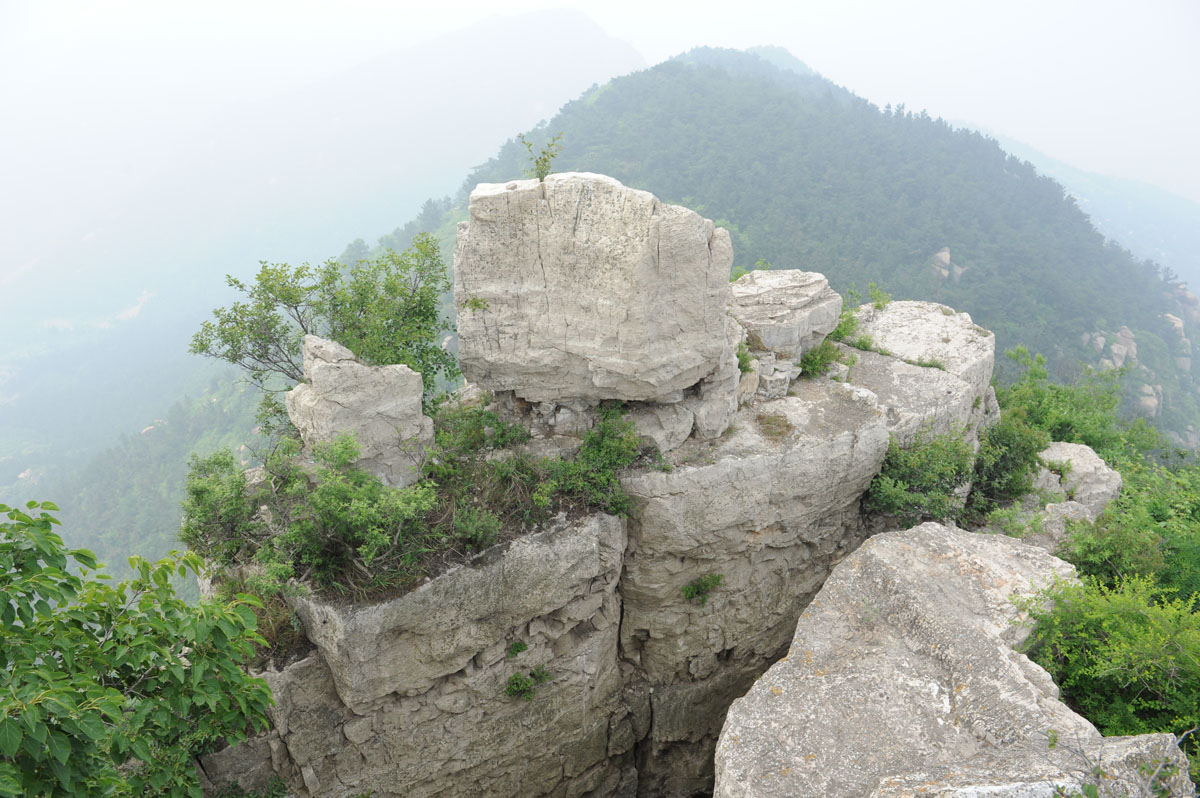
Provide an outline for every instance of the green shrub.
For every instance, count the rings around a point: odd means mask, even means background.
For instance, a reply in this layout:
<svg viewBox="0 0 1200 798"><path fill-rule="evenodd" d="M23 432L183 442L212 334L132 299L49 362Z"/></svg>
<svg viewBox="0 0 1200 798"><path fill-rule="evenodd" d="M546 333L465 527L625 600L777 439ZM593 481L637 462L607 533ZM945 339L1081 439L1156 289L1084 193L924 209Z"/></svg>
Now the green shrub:
<svg viewBox="0 0 1200 798"><path fill-rule="evenodd" d="M814 377L824 375L834 363L840 361L840 351L830 339L826 338L817 346L802 354L800 364L802 376Z"/></svg>
<svg viewBox="0 0 1200 798"><path fill-rule="evenodd" d="M521 673L512 674L506 684L505 693L508 697L532 701L536 694L536 687L548 681L552 678L543 666L539 666L527 674Z"/></svg>
<svg viewBox="0 0 1200 798"><path fill-rule="evenodd" d="M873 307L877 310L883 310L889 304L892 299L891 295L885 292L873 282L868 283L868 295Z"/></svg>
<svg viewBox="0 0 1200 798"><path fill-rule="evenodd" d="M512 659L528 649L528 645L523 641L518 640L511 644L507 651L507 657Z"/></svg>
<svg viewBox="0 0 1200 798"><path fill-rule="evenodd" d="M973 487L967 505L969 512L977 517L989 514L1000 502L1020 498L1031 491L1033 479L1040 465L1037 454L1049 444L1048 434L1025 423L1023 411L1012 409L1002 415L1001 419L986 429L980 439L980 447L975 459Z"/></svg>
<svg viewBox="0 0 1200 798"><path fill-rule="evenodd" d="M718 573L708 573L683 586L682 593L685 599L697 601L702 606L706 605L709 594L723 582L723 575Z"/></svg>
<svg viewBox="0 0 1200 798"><path fill-rule="evenodd" d="M1131 735L1167 731L1179 734L1200 722L1200 598L1166 599L1150 578L1130 577L1110 587L1091 580L1081 584L1061 585L1025 604L1036 625L1026 644L1029 656L1053 676L1068 704L1090 720L1106 735ZM1192 737L1184 746L1191 760L1193 780L1200 774L1200 748ZM1044 598L1054 599L1052 609L1046 609Z"/></svg>
<svg viewBox="0 0 1200 798"><path fill-rule="evenodd" d="M736 354L739 368L742 373L747 373L752 371L752 359L747 346L744 342L739 342Z"/></svg>
<svg viewBox="0 0 1200 798"><path fill-rule="evenodd" d="M868 512L893 516L910 525L925 519L944 521L954 519L961 513L962 503L954 493L967 484L972 475L973 455L971 446L958 435L934 435L926 433L920 435L905 448L892 439L881 471L872 482L867 494L865 507Z"/></svg>

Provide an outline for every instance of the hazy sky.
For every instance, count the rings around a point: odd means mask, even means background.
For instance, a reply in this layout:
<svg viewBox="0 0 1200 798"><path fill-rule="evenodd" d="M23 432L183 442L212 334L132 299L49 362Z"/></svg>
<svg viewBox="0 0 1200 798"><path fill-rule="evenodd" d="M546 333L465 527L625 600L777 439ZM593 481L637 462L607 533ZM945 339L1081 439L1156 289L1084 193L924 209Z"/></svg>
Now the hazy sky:
<svg viewBox="0 0 1200 798"><path fill-rule="evenodd" d="M1148 181L1200 201L1200 3L1195 0L1011 0L983 3L966 0L794 0L790 2L671 2L498 0L428 3L365 0L260 2L211 0L189 3L156 0L0 1L0 92L10 125L32 111L43 118L34 123L43 146L69 147L80 111L98 104L110 115L144 117L151 132L165 114L185 113L170 99L185 88L193 109L235 101L249 84L279 84L341 68L390 47L418 42L490 15L564 6L584 10L614 36L631 42L651 64L698 44L742 47L767 43L784 46L822 74L881 105L901 103L950 119L968 121L1024 141L1054 157L1089 170ZM512 46L537 47L533 40Z"/></svg>

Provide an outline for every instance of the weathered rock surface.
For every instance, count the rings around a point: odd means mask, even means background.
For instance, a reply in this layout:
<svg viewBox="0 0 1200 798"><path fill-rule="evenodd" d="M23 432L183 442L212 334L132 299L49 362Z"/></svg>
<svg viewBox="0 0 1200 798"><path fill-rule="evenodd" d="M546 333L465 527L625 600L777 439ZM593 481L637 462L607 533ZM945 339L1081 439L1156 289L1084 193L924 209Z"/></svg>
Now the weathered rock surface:
<svg viewBox="0 0 1200 798"><path fill-rule="evenodd" d="M259 786L273 771L286 777L292 790L314 796L350 796L371 792L375 797L440 796L620 795L619 785L633 778L632 750L638 731L622 699L617 653L620 606L616 588L625 541L625 522L610 516L593 516L490 550L395 601L366 608L337 607L299 600L296 607L319 651L281 671L264 674L276 699L271 735L206 758L207 772L237 776L245 787ZM508 678L542 666L550 676L529 702L505 694ZM517 641L528 647L510 656Z"/></svg>
<svg viewBox="0 0 1200 798"><path fill-rule="evenodd" d="M340 699L352 710L361 714L389 694L418 695L428 690L434 680L462 670L475 656L531 619L559 610L578 615L579 609L569 606L583 584L619 574L626 538L624 520L597 514L578 525L564 524L486 551L467 564L437 578L396 599L375 605L336 604L298 595L289 599L303 624L306 636L315 644L331 669ZM578 622L596 610L601 599L587 594L588 610L574 621Z"/></svg>
<svg viewBox="0 0 1200 798"><path fill-rule="evenodd" d="M747 330L756 334L767 349L786 357L797 358L817 344L836 327L842 307L842 298L830 288L825 275L795 270L756 270L742 276L731 284L732 295L731 314Z"/></svg>
<svg viewBox="0 0 1200 798"><path fill-rule="evenodd" d="M622 481L627 490L640 501L640 515L630 524L630 538L620 590L624 604L621 638L622 657L652 689L653 722L644 749L653 754L639 760L639 782L645 795L688 795L709 785L712 749L726 706L787 646L797 617L835 562L860 543L864 533L858 516L858 501L882 462L889 441L883 416L870 393L828 380L797 382L795 395L739 411L729 434L714 443L692 440L669 455L676 468L669 473L647 472ZM723 583L703 603L682 601L682 588L705 574L721 574Z"/></svg>
<svg viewBox="0 0 1200 798"><path fill-rule="evenodd" d="M360 363L348 349L334 342L310 335L305 337L303 351L305 374L309 382L298 385L286 394L285 401L289 418L299 431L306 446L327 442L346 432L354 433L360 452L359 467L376 475L388 485L401 486L412 484L419 478L417 468L426 448L433 443L433 421L422 414L422 375L403 365L373 367Z"/></svg>
<svg viewBox="0 0 1200 798"><path fill-rule="evenodd" d="M688 209L662 203L648 192L627 188L613 178L587 173L566 173L535 180L480 185L470 194L470 220L460 226L455 256L454 293L458 312L459 358L464 376L487 390L510 391L530 402L569 399L660 401L713 375L728 358L729 338L726 322L732 249L728 233ZM481 300L487 307L472 309L471 300Z"/></svg>
<svg viewBox="0 0 1200 798"><path fill-rule="evenodd" d="M841 351L855 359L844 380L848 383L872 391L885 411L889 431L900 445L907 445L920 435L964 434L973 441L984 418L985 397L977 392L977 386L939 368L914 365L893 357L839 345Z"/></svg>
<svg viewBox="0 0 1200 798"><path fill-rule="evenodd" d="M1082 504L1089 512L1093 521L1107 505L1118 497L1122 486L1122 479L1119 473L1112 469L1087 445L1054 441L1038 455L1043 463L1068 465L1067 473L1062 478L1045 468L1041 469L1034 483L1034 487Z"/></svg>
<svg viewBox="0 0 1200 798"><path fill-rule="evenodd" d="M891 301L882 310L866 303L857 312L860 333L869 335L876 345L900 359L914 362L939 363L949 373L965 381L975 395L983 396L988 388L994 364L995 339L991 332L973 323L969 315L934 302Z"/></svg>
<svg viewBox="0 0 1200 798"><path fill-rule="evenodd" d="M1092 764L1100 760L1129 785L1127 795L1150 795L1137 787L1138 766L1164 756L1183 766L1173 785L1179 795L1192 795L1183 758L1170 735L1107 739L1063 704L1049 675L1013 649L1026 636L1012 598L1029 595L1056 578L1071 578L1072 567L1035 548L1001 536L971 534L930 522L909 530L876 535L838 566L802 616L787 657L774 665L729 711L716 754L716 797L721 798L784 796L1053 796L1055 786L1077 791L1091 776ZM1047 734L1056 731L1058 744L1051 748Z"/></svg>

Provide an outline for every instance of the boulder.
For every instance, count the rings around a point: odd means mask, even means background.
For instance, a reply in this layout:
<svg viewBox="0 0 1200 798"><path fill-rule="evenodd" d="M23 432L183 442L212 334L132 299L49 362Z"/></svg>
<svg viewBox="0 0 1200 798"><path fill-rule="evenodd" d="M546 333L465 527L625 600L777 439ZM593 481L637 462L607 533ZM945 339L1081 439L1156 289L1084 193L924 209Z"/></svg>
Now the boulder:
<svg viewBox="0 0 1200 798"><path fill-rule="evenodd" d="M459 360L465 377L488 391L513 391L518 397L535 402L567 399L661 401L714 375L730 355L726 313L732 252L728 233L692 211L660 202L650 193L626 187L613 178L587 173L567 173L503 184L479 184L469 197L469 221L460 225L454 260L454 296L458 314Z"/></svg>
<svg viewBox="0 0 1200 798"><path fill-rule="evenodd" d="M1088 520L1094 520L1110 502L1118 498L1122 485L1122 479L1119 473L1112 469L1087 445L1054 441L1038 455L1043 464L1066 464L1067 473L1062 477L1046 468L1041 469L1034 482L1034 487L1079 503L1087 509L1091 516Z"/></svg>
<svg viewBox="0 0 1200 798"><path fill-rule="evenodd" d="M1116 794L1150 796L1139 768L1165 758L1180 767L1171 780L1172 794L1192 795L1185 760L1169 734L1106 739L1058 699L1058 690L1046 672L1014 649L1028 633L1013 599L1030 596L1053 580L1073 578L1073 568L1041 550L1002 536L973 534L929 522L913 529L876 535L838 565L800 619L788 655L770 668L728 712L716 753L716 798L791 796L1053 796L1056 786L1071 794L1093 779L1092 766L1100 761L1121 788Z"/></svg>
<svg viewBox="0 0 1200 798"><path fill-rule="evenodd" d="M934 302L892 301L880 310L869 304L863 305L857 312L860 334L869 335L875 346L900 359L917 363L938 363L949 373L965 381L971 388L973 395L983 396L989 386L994 364L995 339L991 332L973 323L969 315Z"/></svg>
<svg viewBox="0 0 1200 798"><path fill-rule="evenodd" d="M433 444L433 422L422 413L423 385L421 375L404 365L373 367L359 362L350 350L335 342L310 335L304 337L303 353L306 382L298 385L284 396L289 417L307 447L330 441L344 433L353 433L361 455L357 466L376 475L388 486L405 486L419 480L418 466L427 448Z"/></svg>
<svg viewBox="0 0 1200 798"><path fill-rule="evenodd" d="M756 270L742 276L731 284L732 298L730 312L745 329L756 334L766 347L782 356L795 359L816 345L836 327L842 307L842 298L830 288L827 279L820 274L795 270Z"/></svg>

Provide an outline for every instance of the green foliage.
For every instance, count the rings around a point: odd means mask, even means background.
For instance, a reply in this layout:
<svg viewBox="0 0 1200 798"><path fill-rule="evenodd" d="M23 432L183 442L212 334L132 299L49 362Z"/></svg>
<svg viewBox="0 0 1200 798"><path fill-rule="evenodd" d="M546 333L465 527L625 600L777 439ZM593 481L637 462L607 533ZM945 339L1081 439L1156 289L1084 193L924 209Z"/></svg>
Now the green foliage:
<svg viewBox="0 0 1200 798"><path fill-rule="evenodd" d="M975 458L972 490L967 503L968 512L977 516L988 514L1002 502L1017 499L1031 491L1033 479L1039 466L1038 453L1048 445L1049 437L1047 433L1026 423L1022 412L1015 407L1001 415L1000 420L986 429L980 437L980 446Z"/></svg>
<svg viewBox="0 0 1200 798"><path fill-rule="evenodd" d="M252 383L265 391L279 391L303 380L302 343L305 334L319 335L342 343L364 361L373 365L404 364L421 373L427 401L433 396L438 379L454 380L459 375L454 355L440 347L443 338L454 330L441 313L440 299L451 287L436 241L430 234L417 234L411 247L400 255L390 249L375 258L346 266L333 259L317 267L263 263L253 285L228 275L227 283L245 296L245 300L214 311L214 320L205 321L190 343L190 352L230 362L244 370ZM280 423L280 406L264 403L264 418Z"/></svg>
<svg viewBox="0 0 1200 798"><path fill-rule="evenodd" d="M1064 700L1091 721L1106 735L1130 735L1164 731L1180 734L1200 723L1200 597L1167 599L1148 577L1129 577L1110 587L1091 579L1083 584L1058 585L1049 594L1054 606L1049 609L1041 596L1024 606L1037 624L1026 645L1031 658L1050 673L1062 690ZM1191 758L1193 779L1200 775L1200 749L1193 737L1184 748Z"/></svg>
<svg viewBox="0 0 1200 798"><path fill-rule="evenodd" d="M516 657L521 653L527 650L528 646L525 642L518 640L511 644L507 651L507 657L511 659Z"/></svg>
<svg viewBox="0 0 1200 798"><path fill-rule="evenodd" d="M551 676L543 666L538 666L527 674L521 673L512 674L506 684L505 693L508 697L531 701L535 697L538 686L550 680Z"/></svg>
<svg viewBox="0 0 1200 798"><path fill-rule="evenodd" d="M702 606L706 605L710 593L723 582L723 575L718 573L711 573L701 576L681 588L684 600L696 601Z"/></svg>
<svg viewBox="0 0 1200 798"><path fill-rule="evenodd" d="M214 794L214 798L287 798L288 794L286 783L278 777L273 777L264 789L247 791L235 783L225 785Z"/></svg>
<svg viewBox="0 0 1200 798"><path fill-rule="evenodd" d="M1006 388L998 388L997 396L1003 409L1020 411L1028 424L1046 432L1052 440L1086 444L1107 460L1120 459L1128 452L1128 439L1114 412L1120 401L1119 373L1111 371L1100 374L1088 374L1070 385L1050 383L1044 356L1032 354L1022 345L1004 354L1023 370L1022 377Z"/></svg>
<svg viewBox="0 0 1200 798"><path fill-rule="evenodd" d="M515 450L489 456L528 439L526 432L483 407L444 407L437 417L434 449L425 454L421 481L406 488L389 488L373 475L353 467L359 452L350 435L313 449L313 465L300 464L298 442L281 439L267 457L262 478L249 486L236 459L227 451L191 461L181 536L192 549L222 566L240 565L246 587L267 599L260 615L265 625L289 639L289 615L280 597L293 579L325 593L361 596L412 585L447 555L481 550L562 510L572 509L627 514L632 507L615 474L639 458L638 435L619 407L600 408L599 419L574 458L567 460L536 459ZM281 654L291 647L272 635L269 642Z"/></svg>
<svg viewBox="0 0 1200 798"><path fill-rule="evenodd" d="M877 286L875 282L871 281L868 285L868 295L871 303L875 310L883 310L889 304L892 299L891 294L887 293Z"/></svg>
<svg viewBox="0 0 1200 798"><path fill-rule="evenodd" d="M956 518L962 510L962 501L955 495L971 478L973 471L973 448L958 435L934 435L926 432L916 437L907 447L902 447L893 439L890 443L881 471L872 482L865 501L865 507L868 512L894 516L909 525L925 519L944 521Z"/></svg>
<svg viewBox="0 0 1200 798"><path fill-rule="evenodd" d="M834 363L842 359L840 350L835 346L833 342L826 338L817 346L804 353L800 359L801 375L809 377L814 377L824 375Z"/></svg>
<svg viewBox="0 0 1200 798"><path fill-rule="evenodd" d="M744 342L739 342L736 353L739 369L743 374L752 371L752 359L747 346Z"/></svg>
<svg viewBox="0 0 1200 798"><path fill-rule="evenodd" d="M191 607L175 595L170 577L200 567L196 555L178 555L153 563L133 558L134 579L115 585L91 577L96 558L85 549L68 550L53 529L55 505L30 501L23 510L0 505L7 522L0 524L0 592L6 597L0 611L0 796L139 794L200 796L193 757L223 739L236 743L250 732L266 730L270 692L262 680L249 677L241 667L260 638L255 631L254 600L244 595L231 604L203 602ZM81 570L77 576L68 569L71 560Z"/></svg>
<svg viewBox="0 0 1200 798"><path fill-rule="evenodd" d="M560 132L549 139L543 147L535 154L534 143L526 139L524 134L518 134L518 141L528 150L530 161L530 167L526 172L527 177L535 177L542 182L550 173L552 162L561 148L561 141L563 134Z"/></svg>

